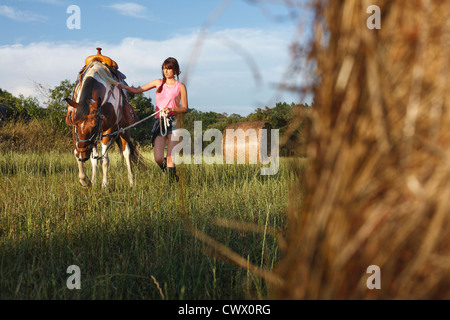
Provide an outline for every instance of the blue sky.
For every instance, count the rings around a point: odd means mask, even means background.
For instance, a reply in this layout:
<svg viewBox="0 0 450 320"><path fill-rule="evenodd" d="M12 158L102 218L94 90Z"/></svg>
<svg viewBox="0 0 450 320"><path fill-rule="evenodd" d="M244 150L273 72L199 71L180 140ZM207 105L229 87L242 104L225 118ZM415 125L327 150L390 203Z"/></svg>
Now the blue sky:
<svg viewBox="0 0 450 320"><path fill-rule="evenodd" d="M303 97L277 89L281 81L296 85L303 81L300 74L292 75L289 69L290 60L289 47L294 40L300 39L298 33L299 21L302 21L302 34L307 36L309 27L308 12L303 5L304 0L290 1L295 7L286 5L286 0L275 1L225 0L120 1L28 0L0 0L0 87L17 95L36 96L41 102L46 99L36 88L37 83L51 89L65 79L74 81L87 56L95 54L97 45L103 48L103 53L116 61L120 69L127 77L128 84L138 86L160 77L160 68L164 59L170 56L177 58L180 63L182 74L180 80L186 83L188 89L189 107L204 111L246 115L258 107L273 106L277 101L300 102ZM80 29L69 29L66 22L74 12L66 13L70 5L76 5L80 10ZM145 93L154 100L154 91Z"/></svg>

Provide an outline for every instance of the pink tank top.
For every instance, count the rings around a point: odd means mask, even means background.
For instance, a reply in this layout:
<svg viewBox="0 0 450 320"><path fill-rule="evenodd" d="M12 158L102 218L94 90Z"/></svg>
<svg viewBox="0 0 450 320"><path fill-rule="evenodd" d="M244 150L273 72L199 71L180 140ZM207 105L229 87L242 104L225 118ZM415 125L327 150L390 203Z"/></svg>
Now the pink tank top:
<svg viewBox="0 0 450 320"><path fill-rule="evenodd" d="M156 111L167 108L178 108L181 100L180 89L181 84L178 80L174 85L170 87L165 84L164 83L163 88L160 93L156 92ZM170 116L176 113L172 112L168 114ZM156 116L158 117L161 115L159 114ZM160 86L162 82L161 79Z"/></svg>

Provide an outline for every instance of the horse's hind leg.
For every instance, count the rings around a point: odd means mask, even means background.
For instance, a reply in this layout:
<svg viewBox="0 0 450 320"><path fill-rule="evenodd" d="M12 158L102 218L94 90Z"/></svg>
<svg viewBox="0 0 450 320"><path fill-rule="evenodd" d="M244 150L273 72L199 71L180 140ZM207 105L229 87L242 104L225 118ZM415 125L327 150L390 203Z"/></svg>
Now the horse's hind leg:
<svg viewBox="0 0 450 320"><path fill-rule="evenodd" d="M130 183L130 187L133 187L134 185L134 175L132 170L131 157L132 152L130 148L129 144L126 140L121 137L122 141L122 151L127 167L129 183Z"/></svg>

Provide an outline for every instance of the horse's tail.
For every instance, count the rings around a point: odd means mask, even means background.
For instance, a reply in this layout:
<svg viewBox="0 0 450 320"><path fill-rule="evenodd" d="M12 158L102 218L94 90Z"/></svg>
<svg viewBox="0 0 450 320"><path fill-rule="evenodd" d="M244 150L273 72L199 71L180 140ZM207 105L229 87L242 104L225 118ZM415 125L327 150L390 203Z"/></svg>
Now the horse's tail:
<svg viewBox="0 0 450 320"><path fill-rule="evenodd" d="M130 157L132 164L133 164L141 169L147 169L149 166L149 161L145 158L142 155L134 144L133 144L130 139L127 143L130 150ZM116 139L116 142L121 150L123 150L122 142L121 139Z"/></svg>
<svg viewBox="0 0 450 320"><path fill-rule="evenodd" d="M134 144L130 141L128 142L131 153L131 159L132 163L133 163L141 169L144 169L148 168L149 163L147 159L145 159Z"/></svg>

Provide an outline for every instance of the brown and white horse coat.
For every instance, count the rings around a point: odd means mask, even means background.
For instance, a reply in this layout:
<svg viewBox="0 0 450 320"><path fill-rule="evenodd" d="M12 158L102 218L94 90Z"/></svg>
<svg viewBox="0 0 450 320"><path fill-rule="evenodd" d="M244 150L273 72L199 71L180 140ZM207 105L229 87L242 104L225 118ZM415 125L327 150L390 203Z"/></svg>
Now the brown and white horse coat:
<svg viewBox="0 0 450 320"><path fill-rule="evenodd" d="M108 186L108 179L107 175L109 166L108 147L111 139L115 139L123 154L127 166L129 183L133 186L134 175L131 166L132 162L137 162L138 154L130 140L129 130L117 132L123 126L122 115L122 106L126 101L126 92L122 92L118 87L119 79L114 79L108 68L102 62L94 61L83 70L83 74L73 93L73 99L66 99L69 105L66 120L67 124L73 126L73 136L75 147L74 153L78 163L79 171L79 180L83 187L92 185L83 168L83 163L91 158L92 168L92 184L94 184L99 159L101 160L103 169L103 178L102 183L104 187ZM98 139L102 145L102 152L100 158L96 146Z"/></svg>

